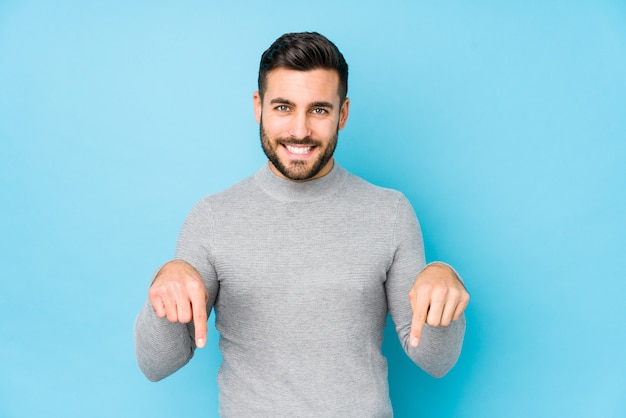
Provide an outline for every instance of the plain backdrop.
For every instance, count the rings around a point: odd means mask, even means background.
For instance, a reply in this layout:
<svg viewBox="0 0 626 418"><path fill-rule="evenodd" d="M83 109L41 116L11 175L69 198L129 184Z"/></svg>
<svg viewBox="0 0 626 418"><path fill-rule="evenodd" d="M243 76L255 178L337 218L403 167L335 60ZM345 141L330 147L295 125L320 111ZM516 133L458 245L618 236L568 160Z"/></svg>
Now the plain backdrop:
<svg viewBox="0 0 626 418"><path fill-rule="evenodd" d="M472 296L464 349L457 366L443 380L429 377L405 357L393 332L386 332L384 350L388 358L391 397L397 417L626 417L626 3L622 1L357 1L276 3L247 1L0 1L0 417L213 417L217 415L216 373L220 360L212 320L209 344L183 369L160 383L149 383L135 364L132 327L155 269L172 256L178 231L189 209L203 195L217 192L253 173L264 163L251 106L260 55L281 33L318 30L339 45L350 66L351 115L336 152L340 165L376 184L401 190L412 202L423 227L428 260L448 261L461 273Z"/></svg>

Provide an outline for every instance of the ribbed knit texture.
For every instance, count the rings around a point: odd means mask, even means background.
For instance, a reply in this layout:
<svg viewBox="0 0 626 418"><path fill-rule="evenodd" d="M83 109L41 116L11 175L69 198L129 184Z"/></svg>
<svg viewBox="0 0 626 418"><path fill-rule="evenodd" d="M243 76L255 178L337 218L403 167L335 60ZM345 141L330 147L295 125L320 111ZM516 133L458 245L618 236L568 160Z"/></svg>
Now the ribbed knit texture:
<svg viewBox="0 0 626 418"><path fill-rule="evenodd" d="M464 318L446 327L433 328L426 326L420 347L413 349L407 344L412 315L407 295L416 276L425 266L421 232L411 206L401 193L372 185L336 166L322 179L297 184L276 176L266 165L251 177L220 193L204 198L192 209L181 231L175 257L191 263L202 274L210 296L208 307L214 307L223 361L218 374L220 413L223 417L388 417L393 415L388 393L387 368L381 349L386 316L390 312L403 347L409 356L426 371L437 376L444 375L459 357L465 326ZM138 363L151 380L158 380L181 368L194 355L193 326L169 322L156 316L148 301L136 320L136 343Z"/></svg>

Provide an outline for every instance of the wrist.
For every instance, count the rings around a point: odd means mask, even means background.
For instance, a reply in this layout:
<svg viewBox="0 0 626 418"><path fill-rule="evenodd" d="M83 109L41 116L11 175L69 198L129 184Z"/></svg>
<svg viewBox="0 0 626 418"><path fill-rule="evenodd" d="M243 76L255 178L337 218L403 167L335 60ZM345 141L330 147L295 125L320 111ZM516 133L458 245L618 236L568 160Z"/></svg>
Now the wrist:
<svg viewBox="0 0 626 418"><path fill-rule="evenodd" d="M188 264L183 260L178 259L174 259L165 263L159 267L159 268L153 276L153 278L151 282L151 286L152 286L161 274L170 267L176 265L181 265Z"/></svg>
<svg viewBox="0 0 626 418"><path fill-rule="evenodd" d="M443 272L447 272L451 276L458 280L462 284L464 285L463 281L460 276L454 268L448 264L444 262L438 261L435 261L428 263L425 269L435 269Z"/></svg>

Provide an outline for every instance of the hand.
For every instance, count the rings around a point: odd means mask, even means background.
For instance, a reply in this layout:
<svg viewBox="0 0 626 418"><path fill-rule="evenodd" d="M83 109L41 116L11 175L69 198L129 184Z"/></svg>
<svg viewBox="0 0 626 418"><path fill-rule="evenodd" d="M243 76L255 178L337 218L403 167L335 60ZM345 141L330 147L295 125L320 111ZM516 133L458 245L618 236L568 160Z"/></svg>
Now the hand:
<svg viewBox="0 0 626 418"><path fill-rule="evenodd" d="M149 290L149 299L157 316L161 318L167 317L170 322L188 323L194 321L196 346L202 348L206 344L207 324L207 314L206 303L208 299L208 292L198 271L189 264L181 260L174 260L165 264L157 274Z"/></svg>
<svg viewBox="0 0 626 418"><path fill-rule="evenodd" d="M414 348L418 346L421 337L424 324L427 323L432 326L448 326L451 322L460 318L469 301L469 295L461 281L457 277L453 270L445 264L435 263L427 266L417 277L409 293L409 298L412 308L413 314L410 335L410 345Z"/></svg>

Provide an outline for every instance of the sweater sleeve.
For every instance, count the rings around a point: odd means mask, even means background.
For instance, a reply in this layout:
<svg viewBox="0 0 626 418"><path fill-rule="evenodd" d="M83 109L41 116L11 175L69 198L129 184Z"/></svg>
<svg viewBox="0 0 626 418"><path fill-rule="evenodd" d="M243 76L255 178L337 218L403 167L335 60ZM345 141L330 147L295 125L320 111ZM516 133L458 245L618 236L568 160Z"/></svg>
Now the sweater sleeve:
<svg viewBox="0 0 626 418"><path fill-rule="evenodd" d="M420 367L425 371L435 377L442 377L454 366L460 354L465 330L465 317L463 316L446 327L432 327L427 324L424 325L421 341L417 348L411 347L409 341L412 317L412 310L408 297L409 292L417 275L425 268L425 259L423 241L420 227L412 207L405 197L401 196L398 202L396 217L396 222L393 235L393 247L395 251L392 265L387 274L386 289L389 309L400 342L406 354Z"/></svg>
<svg viewBox="0 0 626 418"><path fill-rule="evenodd" d="M195 332L193 324L171 323L165 318L157 317L148 299L135 320L135 344L136 356L139 367L149 380L158 381L170 375L185 365L193 356L196 347L194 339ZM201 200L191 211L184 223L179 236L176 249L175 258L186 261L196 269L202 277L209 294L209 298L207 302L207 312L210 313L219 289L217 278L210 256L211 232L212 227L209 207L206 200Z"/></svg>

